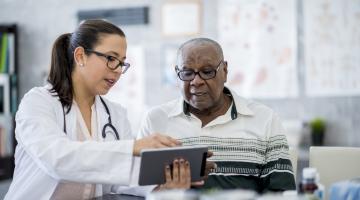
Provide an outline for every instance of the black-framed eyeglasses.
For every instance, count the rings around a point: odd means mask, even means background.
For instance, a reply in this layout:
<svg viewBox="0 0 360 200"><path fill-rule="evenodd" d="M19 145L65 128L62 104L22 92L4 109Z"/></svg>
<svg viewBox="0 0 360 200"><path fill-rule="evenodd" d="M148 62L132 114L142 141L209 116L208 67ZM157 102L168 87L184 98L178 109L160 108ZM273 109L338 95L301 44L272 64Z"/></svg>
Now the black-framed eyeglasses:
<svg viewBox="0 0 360 200"><path fill-rule="evenodd" d="M123 74L127 71L130 66L130 64L125 62L123 62L117 58L113 56L109 55L99 52L90 49L86 49L84 50L90 53L93 53L98 56L105 57L107 61L107 67L112 70L116 70L119 66L121 69L121 73Z"/></svg>
<svg viewBox="0 0 360 200"><path fill-rule="evenodd" d="M197 72L191 69L184 69L180 70L176 64L175 69L180 80L185 81L192 81L195 77L197 74L204 80L208 80L213 78L216 77L217 72L219 69L223 60L221 60L217 65L215 68L214 70L214 68L204 69Z"/></svg>

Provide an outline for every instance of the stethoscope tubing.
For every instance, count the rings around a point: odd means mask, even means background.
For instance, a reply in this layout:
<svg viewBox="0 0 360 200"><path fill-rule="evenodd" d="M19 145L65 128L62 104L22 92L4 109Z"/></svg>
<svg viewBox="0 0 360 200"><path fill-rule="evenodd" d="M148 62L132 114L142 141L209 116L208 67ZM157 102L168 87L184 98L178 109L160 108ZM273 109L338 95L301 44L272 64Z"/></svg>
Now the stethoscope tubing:
<svg viewBox="0 0 360 200"><path fill-rule="evenodd" d="M116 129L113 125L112 123L111 116L109 109L105 102L101 96L99 96L102 103L104 107L106 112L108 115L108 123L105 124L102 130L102 136L105 140L106 136L106 127L110 127L108 128L112 129L114 135L116 139L116 140L120 140L119 134L118 133ZM65 111L64 106L62 106L63 112L63 117L64 123L63 130L65 134L67 134L66 129L66 122Z"/></svg>

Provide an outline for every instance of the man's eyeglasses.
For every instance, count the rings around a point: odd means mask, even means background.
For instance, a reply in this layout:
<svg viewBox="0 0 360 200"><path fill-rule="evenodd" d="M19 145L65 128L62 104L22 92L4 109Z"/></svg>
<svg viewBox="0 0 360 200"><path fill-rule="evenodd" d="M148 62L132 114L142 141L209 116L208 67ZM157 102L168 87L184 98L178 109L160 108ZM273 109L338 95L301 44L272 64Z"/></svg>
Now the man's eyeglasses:
<svg viewBox="0 0 360 200"><path fill-rule="evenodd" d="M130 64L125 62L123 62L117 58L113 56L104 54L90 49L86 49L84 50L90 53L93 53L98 56L105 57L107 61L107 67L112 70L116 70L119 66L121 69L121 73L123 74L127 71L130 66Z"/></svg>
<svg viewBox="0 0 360 200"><path fill-rule="evenodd" d="M191 69L187 69L179 70L178 66L175 66L175 69L180 80L185 81L192 81L195 77L197 74L204 80L208 80L213 78L216 76L217 72L219 69L223 60L221 60L218 65L214 68L208 69L204 69L197 72Z"/></svg>

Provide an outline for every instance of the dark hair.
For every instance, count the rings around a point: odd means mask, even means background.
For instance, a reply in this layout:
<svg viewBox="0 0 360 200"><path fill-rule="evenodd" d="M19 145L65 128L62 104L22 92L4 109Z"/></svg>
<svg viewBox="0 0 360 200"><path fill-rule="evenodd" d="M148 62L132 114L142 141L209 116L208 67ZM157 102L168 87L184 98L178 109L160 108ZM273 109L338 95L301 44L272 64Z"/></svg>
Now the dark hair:
<svg viewBox="0 0 360 200"><path fill-rule="evenodd" d="M71 74L74 69L74 59L73 52L77 47L81 46L85 49L92 49L96 46L99 41L102 34L117 34L121 36L121 37L125 37L124 32L118 27L110 23L103 20L98 20L94 19L92 20L87 20L81 23L74 33L69 33L63 34L58 37L53 45L52 51L51 62L51 66L50 73L48 77L48 82L52 84L52 89L51 87L50 92L59 97L59 99L62 104L62 106L67 108L67 112L70 111L73 99L73 86Z"/></svg>

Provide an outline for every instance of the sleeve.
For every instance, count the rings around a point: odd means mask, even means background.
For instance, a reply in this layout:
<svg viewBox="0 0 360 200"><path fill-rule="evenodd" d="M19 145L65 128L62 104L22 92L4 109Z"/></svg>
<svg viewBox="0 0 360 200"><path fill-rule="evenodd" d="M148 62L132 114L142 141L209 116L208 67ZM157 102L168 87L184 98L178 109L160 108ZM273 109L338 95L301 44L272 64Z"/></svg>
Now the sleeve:
<svg viewBox="0 0 360 200"><path fill-rule="evenodd" d="M143 196L144 197L148 194L150 193L155 189L156 185L150 185L148 186L135 186L131 187L121 186L116 186L112 187L112 193L123 194L139 196Z"/></svg>
<svg viewBox="0 0 360 200"><path fill-rule="evenodd" d="M295 190L296 188L295 180L289 155L289 148L284 131L279 118L276 114L272 114L272 117L267 127L267 144L266 149L265 162L262 168L260 176L260 184L261 192L272 191L276 191Z"/></svg>
<svg viewBox="0 0 360 200"><path fill-rule="evenodd" d="M56 119L56 115L54 102L51 96L40 91L30 91L22 100L16 115L16 138L19 144L23 147L25 151L44 172L55 179L68 181L107 184L117 184L128 185L130 179L129 175L132 168L133 160L132 152L134 140L129 140L102 142L88 141L82 142L69 140L63 132Z"/></svg>
<svg viewBox="0 0 360 200"><path fill-rule="evenodd" d="M138 184L140 168L140 157L134 157L133 168L131 174L131 179L130 184L129 182L130 187L118 185L114 185L110 188L112 193L122 194L126 194L140 196L145 196L149 193L152 192L156 185L143 186L139 186ZM145 115L145 116L142 122L142 124L140 128L140 132L137 135L137 139L140 139L147 136L151 134L151 122L149 112ZM127 134L131 136L131 133Z"/></svg>

